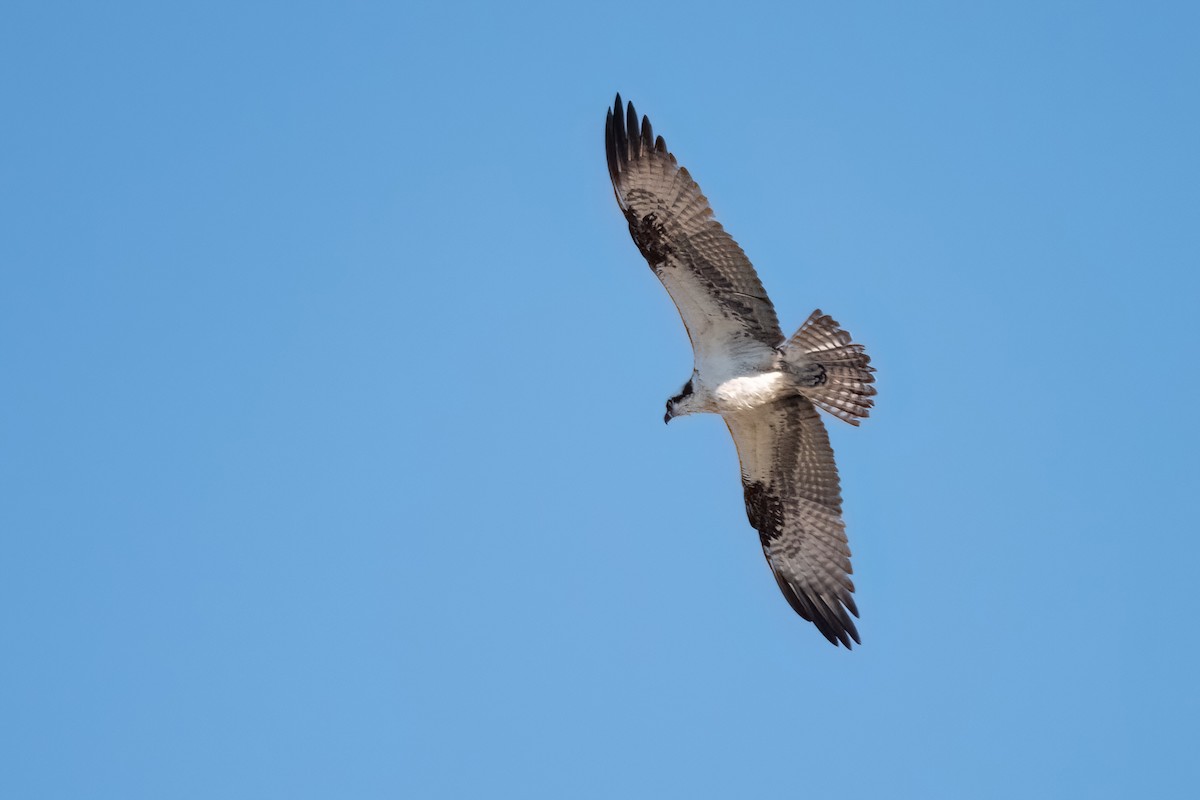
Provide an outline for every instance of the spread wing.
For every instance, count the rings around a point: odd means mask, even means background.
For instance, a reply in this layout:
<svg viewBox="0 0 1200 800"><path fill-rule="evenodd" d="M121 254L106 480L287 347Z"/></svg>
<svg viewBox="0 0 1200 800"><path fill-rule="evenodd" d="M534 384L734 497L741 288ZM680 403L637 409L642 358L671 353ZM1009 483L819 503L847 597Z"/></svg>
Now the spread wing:
<svg viewBox="0 0 1200 800"><path fill-rule="evenodd" d="M796 395L747 413L724 416L739 453L747 512L751 524L759 532L763 550L786 600L801 617L814 623L829 642L851 648L851 642L862 643L851 616L859 616L853 597L850 554L841 513L840 484L833 454L823 423L811 401Z"/></svg>
<svg viewBox="0 0 1200 800"><path fill-rule="evenodd" d="M775 348L783 339L775 311L750 261L736 242L714 218L707 200L686 169L679 166L661 137L655 138L649 120L643 116L640 131L632 102L623 113L620 95L608 114L606 128L607 162L617 201L626 218L635 243L669 293L681 315L699 361L710 352L728 351L751 339Z"/></svg>

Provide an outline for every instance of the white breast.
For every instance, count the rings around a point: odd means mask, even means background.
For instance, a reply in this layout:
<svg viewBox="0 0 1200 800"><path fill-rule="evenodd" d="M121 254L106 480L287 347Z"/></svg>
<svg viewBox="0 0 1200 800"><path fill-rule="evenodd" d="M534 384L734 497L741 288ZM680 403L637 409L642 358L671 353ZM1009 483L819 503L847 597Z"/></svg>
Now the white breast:
<svg viewBox="0 0 1200 800"><path fill-rule="evenodd" d="M725 381L718 385L713 393L719 413L747 411L775 400L790 391L787 379L782 372L774 371L751 376L736 377Z"/></svg>

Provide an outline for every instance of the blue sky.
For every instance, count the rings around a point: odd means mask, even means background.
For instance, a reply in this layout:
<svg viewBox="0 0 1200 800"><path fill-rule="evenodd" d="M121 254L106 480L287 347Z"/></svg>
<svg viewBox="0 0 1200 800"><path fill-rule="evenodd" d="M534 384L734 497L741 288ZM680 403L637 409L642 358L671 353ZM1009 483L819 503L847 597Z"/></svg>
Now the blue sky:
<svg viewBox="0 0 1200 800"><path fill-rule="evenodd" d="M0 397L0 794L6 797L985 797L1182 797L1195 790L1198 737L1196 367L1200 253L1200 13L1189 3L652 4L513 4L8 4L0 28L0 359L6 379ZM618 90L649 116L756 265L789 331L819 305L866 343L880 372L877 410L860 430L832 421L855 565L863 647L831 648L778 594L744 514L733 444L715 416L661 423L662 404L688 378L692 358L677 314L630 241L603 167L603 114Z"/></svg>

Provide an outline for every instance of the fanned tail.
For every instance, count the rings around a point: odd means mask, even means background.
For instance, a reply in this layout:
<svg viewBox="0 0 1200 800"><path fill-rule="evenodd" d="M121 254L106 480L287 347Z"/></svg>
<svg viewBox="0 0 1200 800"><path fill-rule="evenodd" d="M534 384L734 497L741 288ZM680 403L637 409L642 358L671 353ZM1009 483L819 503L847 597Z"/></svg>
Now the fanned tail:
<svg viewBox="0 0 1200 800"><path fill-rule="evenodd" d="M870 359L862 345L853 343L852 338L837 322L817 308L782 348L785 359L795 367L819 366L820 370L814 370L814 385L801 387L801 392L819 407L850 424L857 426L861 420L869 415L876 389L873 385L875 369L870 366Z"/></svg>

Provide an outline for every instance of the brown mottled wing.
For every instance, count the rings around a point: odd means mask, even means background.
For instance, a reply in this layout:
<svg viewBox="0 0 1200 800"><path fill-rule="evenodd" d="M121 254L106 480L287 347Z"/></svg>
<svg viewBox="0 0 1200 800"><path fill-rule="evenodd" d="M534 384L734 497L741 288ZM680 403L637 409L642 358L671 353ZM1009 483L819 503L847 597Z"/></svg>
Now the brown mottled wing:
<svg viewBox="0 0 1200 800"><path fill-rule="evenodd" d="M750 261L736 242L714 218L707 200L686 169L679 166L661 136L655 138L649 120L643 116L640 129L632 102L623 111L620 95L608 114L606 129L607 162L617 201L626 218L635 243L669 293L680 312L699 362L712 353L725 352L749 338L775 348L783 339L775 311Z"/></svg>
<svg viewBox="0 0 1200 800"><path fill-rule="evenodd" d="M861 642L851 615L857 617L849 549L841 513L840 485L834 455L823 423L811 401L797 395L753 411L725 417L739 454L748 518L760 535L763 550L786 600L801 617L812 622L830 642L850 647Z"/></svg>

